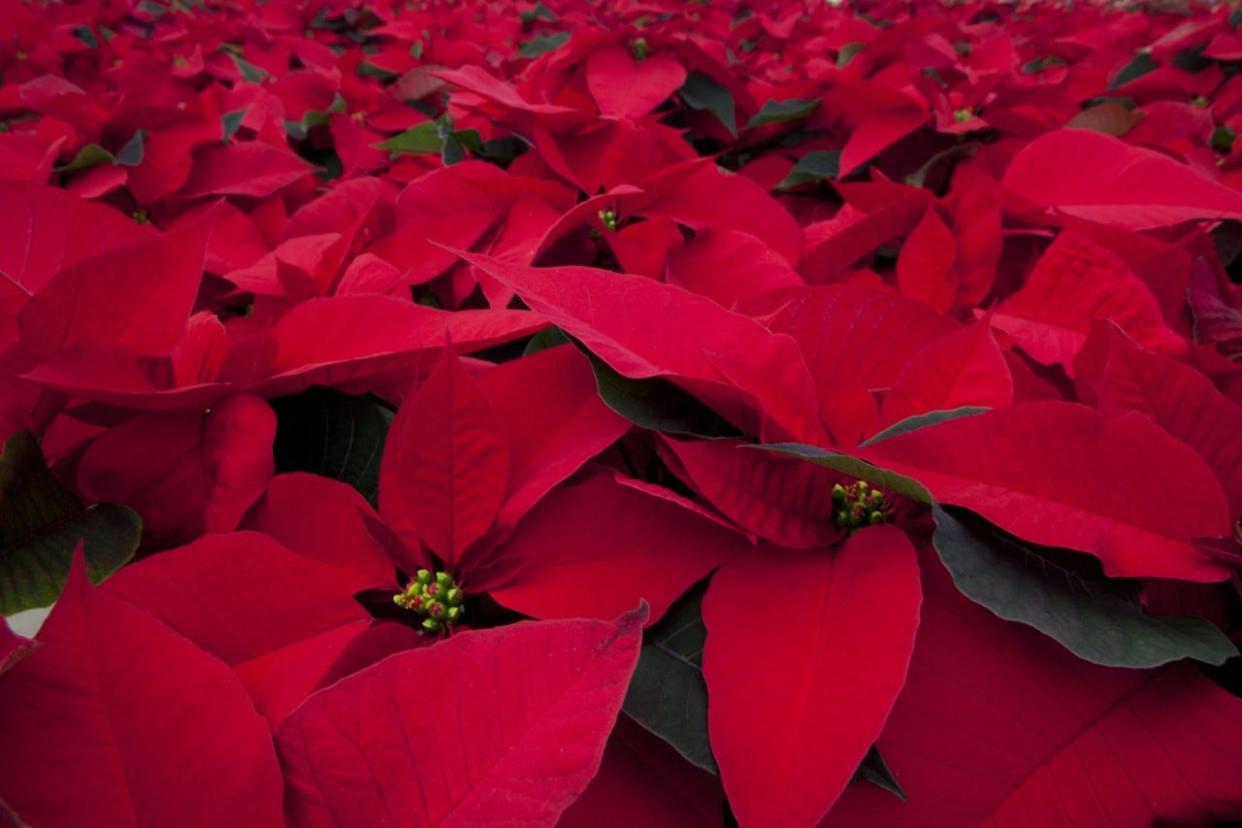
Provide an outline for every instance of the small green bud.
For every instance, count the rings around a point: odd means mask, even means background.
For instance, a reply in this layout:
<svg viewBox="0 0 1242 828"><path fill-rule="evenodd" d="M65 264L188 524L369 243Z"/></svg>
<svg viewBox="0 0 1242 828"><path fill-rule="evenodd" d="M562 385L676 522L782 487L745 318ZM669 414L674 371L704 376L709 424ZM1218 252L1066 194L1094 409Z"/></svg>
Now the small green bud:
<svg viewBox="0 0 1242 828"><path fill-rule="evenodd" d="M974 112L968 108L962 108L955 111L953 114L954 119L956 123L965 123L973 119L975 116Z"/></svg>
<svg viewBox="0 0 1242 828"><path fill-rule="evenodd" d="M454 585L453 578L446 572L441 571L436 573L435 579L437 584L442 588L446 589Z"/></svg>
<svg viewBox="0 0 1242 828"><path fill-rule="evenodd" d="M597 214L601 222L607 230L616 232L618 226L618 215L616 210L612 209L601 209Z"/></svg>
<svg viewBox="0 0 1242 828"><path fill-rule="evenodd" d="M845 487L839 483L833 485L832 496L834 503L842 503L846 499L847 491Z"/></svg>
<svg viewBox="0 0 1242 828"><path fill-rule="evenodd" d="M871 525L876 525L885 523L885 517L883 513L877 510L870 513L868 517L868 523Z"/></svg>
<svg viewBox="0 0 1242 828"><path fill-rule="evenodd" d="M638 37L631 42L630 46L631 52L635 60L640 61L644 60L650 53L649 45L644 37Z"/></svg>
<svg viewBox="0 0 1242 828"><path fill-rule="evenodd" d="M464 614L464 608L459 606L453 606L448 609L445 614L445 619L451 624L459 620Z"/></svg>
<svg viewBox="0 0 1242 828"><path fill-rule="evenodd" d="M451 605L460 605L464 599L464 592L460 589L455 587L448 590L445 594L445 600Z"/></svg>
<svg viewBox="0 0 1242 828"><path fill-rule="evenodd" d="M436 632L442 627L439 621L433 618L425 618L421 625L423 629L429 632Z"/></svg>
<svg viewBox="0 0 1242 828"><path fill-rule="evenodd" d="M426 569L419 569L416 573L416 580L422 584L427 584L431 582L433 577L431 572Z"/></svg>

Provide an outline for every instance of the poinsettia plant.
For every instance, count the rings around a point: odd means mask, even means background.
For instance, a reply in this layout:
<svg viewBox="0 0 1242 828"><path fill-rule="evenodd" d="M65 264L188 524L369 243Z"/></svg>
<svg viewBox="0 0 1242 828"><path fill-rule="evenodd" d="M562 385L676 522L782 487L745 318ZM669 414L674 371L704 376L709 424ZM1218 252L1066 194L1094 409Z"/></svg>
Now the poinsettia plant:
<svg viewBox="0 0 1242 828"><path fill-rule="evenodd" d="M396 825L732 826L1225 825L1242 819L1242 151L1242 12L1228 4L722 0L718 2L91 0L66 5L0 0L0 556L0 823L16 825Z"/></svg>

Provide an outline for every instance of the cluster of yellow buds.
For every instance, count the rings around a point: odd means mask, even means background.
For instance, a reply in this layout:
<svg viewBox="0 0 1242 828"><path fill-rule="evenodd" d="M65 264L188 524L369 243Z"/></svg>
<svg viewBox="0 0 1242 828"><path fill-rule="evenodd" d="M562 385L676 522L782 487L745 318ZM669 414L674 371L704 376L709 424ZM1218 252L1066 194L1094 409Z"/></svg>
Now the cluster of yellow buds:
<svg viewBox="0 0 1242 828"><path fill-rule="evenodd" d="M426 569L419 569L404 591L393 596L393 600L396 605L424 616L421 627L428 632L437 632L452 626L464 616L464 593L449 573L443 571L434 573Z"/></svg>
<svg viewBox="0 0 1242 828"><path fill-rule="evenodd" d="M885 494L882 489L870 486L866 481L859 480L849 485L835 484L832 491L833 501L833 522L837 527L847 531L853 531L867 526L885 523L887 519L885 512Z"/></svg>
<svg viewBox="0 0 1242 828"><path fill-rule="evenodd" d="M616 231L618 226L618 212L614 209L601 209L597 214L601 222L606 229L610 231Z"/></svg>

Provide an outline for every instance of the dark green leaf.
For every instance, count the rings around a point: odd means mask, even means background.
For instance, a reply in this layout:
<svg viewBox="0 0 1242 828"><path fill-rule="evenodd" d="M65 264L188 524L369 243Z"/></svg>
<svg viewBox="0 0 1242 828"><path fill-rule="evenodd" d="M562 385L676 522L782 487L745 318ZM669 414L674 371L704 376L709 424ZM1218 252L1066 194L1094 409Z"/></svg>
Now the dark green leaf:
<svg viewBox="0 0 1242 828"><path fill-rule="evenodd" d="M381 143L374 145L378 149L385 150L395 154L431 154L442 152L443 142L437 123L433 121L425 121Z"/></svg>
<svg viewBox="0 0 1242 828"><path fill-rule="evenodd" d="M1105 588L1102 584L1062 565L1036 547L1012 537L964 509L952 512L933 504L933 516L937 526L932 543L961 593L1003 619L1030 625L1054 639L1081 658L1102 665L1132 668L1150 668L1189 657L1216 666L1238 653L1236 648L1216 627L1200 617L1156 618L1144 614L1138 603ZM1055 550L1062 558L1072 553Z"/></svg>
<svg viewBox="0 0 1242 828"><path fill-rule="evenodd" d="M718 772L710 747L707 728L707 691L702 672L702 653L707 634L699 612L704 588L697 588L677 602L660 622L647 631L623 706L624 711L642 726L668 743L690 762L712 773Z"/></svg>
<svg viewBox="0 0 1242 828"><path fill-rule="evenodd" d="M644 429L673 434L718 437L739 435L738 430L701 402L672 382L663 378L631 379L624 377L593 355L589 354L600 396L612 410Z"/></svg>
<svg viewBox="0 0 1242 828"><path fill-rule="evenodd" d="M844 68L852 61L855 56L865 48L866 44L862 42L850 42L841 47L837 54L836 64L837 68Z"/></svg>
<svg viewBox="0 0 1242 828"><path fill-rule="evenodd" d="M1223 125L1215 128L1210 139L1210 144L1213 148L1223 152L1228 153L1232 151L1237 134L1234 130L1227 126Z"/></svg>
<svg viewBox="0 0 1242 828"><path fill-rule="evenodd" d="M386 436L393 417L392 411L372 398L353 396L329 389L313 388L302 394L272 401L278 421L274 452L278 472L304 471L336 479L352 486L374 504L377 496L379 468Z"/></svg>
<svg viewBox="0 0 1242 828"><path fill-rule="evenodd" d="M690 73L679 91L679 95L685 104L693 109L712 113L733 137L737 135L735 103L731 94L710 77L699 72L695 71Z"/></svg>
<svg viewBox="0 0 1242 828"><path fill-rule="evenodd" d="M973 406L965 406L954 409L933 411L908 417L879 432L861 443L860 447L869 446L911 431L967 416L971 416L984 413L990 409L985 407Z"/></svg>
<svg viewBox="0 0 1242 828"><path fill-rule="evenodd" d="M929 159L917 170L906 177L905 182L911 186L922 187L926 186L926 180L929 174L939 165L953 163L961 159L973 156L982 144L977 141L969 141L953 145L935 154Z"/></svg>
<svg viewBox="0 0 1242 828"><path fill-rule="evenodd" d="M221 117L222 131L222 140L226 143L230 142L235 134L240 128L248 110L246 109L241 109L224 113Z"/></svg>
<svg viewBox="0 0 1242 828"><path fill-rule="evenodd" d="M903 801L906 801L906 796L877 748L873 745L861 763L856 774L856 778L872 783L891 793Z"/></svg>
<svg viewBox="0 0 1242 828"><path fill-rule="evenodd" d="M788 190L808 183L835 178L839 175L839 168L840 150L835 150L809 152L798 161L790 172L777 186L777 190Z"/></svg>
<svg viewBox="0 0 1242 828"><path fill-rule="evenodd" d="M247 61L238 54L230 53L239 71L244 79L249 82L260 83L269 76L269 73Z"/></svg>
<svg viewBox="0 0 1242 828"><path fill-rule="evenodd" d="M523 350L523 356L528 356L550 348L573 342L559 327L552 326L532 336Z"/></svg>
<svg viewBox="0 0 1242 828"><path fill-rule="evenodd" d="M104 163L111 163L115 160L113 155L99 144L88 144L83 146L69 163L55 169L59 172L71 172L89 168Z"/></svg>
<svg viewBox="0 0 1242 828"><path fill-rule="evenodd" d="M384 68L363 59L358 65L357 72L359 76L376 78L383 82L389 82L397 79L399 75Z"/></svg>
<svg viewBox="0 0 1242 828"><path fill-rule="evenodd" d="M88 575L97 584L133 557L141 537L141 519L131 509L115 504L99 504L87 507L71 492L62 487L46 465L38 443L29 432L18 432L9 438L0 457L0 616L53 603L61 591L78 541L83 541Z"/></svg>
<svg viewBox="0 0 1242 828"><path fill-rule="evenodd" d="M770 451L787 456L796 457L862 480L918 502L929 504L933 502L932 496L922 484L912 478L875 466L863 460L817 447L793 443L749 446L754 449Z"/></svg>
<svg viewBox="0 0 1242 828"><path fill-rule="evenodd" d="M98 40L93 31L89 26L79 26L73 30L73 35L79 39L82 43L91 48L97 48L99 44Z"/></svg>
<svg viewBox="0 0 1242 828"><path fill-rule="evenodd" d="M559 32L552 34L539 34L521 44L518 55L525 58L533 58L558 48L568 41L570 36L568 32Z"/></svg>
<svg viewBox="0 0 1242 828"><path fill-rule="evenodd" d="M1064 65L1065 61L1061 58L1056 56L1047 56L1042 58L1036 59L1029 61L1021 67L1024 73L1031 74L1041 72L1048 68L1059 65Z"/></svg>
<svg viewBox="0 0 1242 828"><path fill-rule="evenodd" d="M1110 90L1116 89L1156 69L1158 65L1148 52L1140 52L1118 72L1109 85Z"/></svg>
<svg viewBox="0 0 1242 828"><path fill-rule="evenodd" d="M115 163L122 166L135 167L141 165L144 155L144 145L146 134L144 130L139 129L115 155Z"/></svg>
<svg viewBox="0 0 1242 828"><path fill-rule="evenodd" d="M559 18L556 13L541 2L537 2L532 9L521 12L519 16L522 23L531 23L537 19L541 19L553 23L557 22Z"/></svg>
<svg viewBox="0 0 1242 828"><path fill-rule="evenodd" d="M819 99L800 99L794 98L781 101L768 100L758 113L749 120L747 127L752 128L775 123L781 123L808 117L820 103Z"/></svg>
<svg viewBox="0 0 1242 828"><path fill-rule="evenodd" d="M1242 23L1242 7L1236 7L1229 13L1228 22L1232 28L1237 29Z"/></svg>

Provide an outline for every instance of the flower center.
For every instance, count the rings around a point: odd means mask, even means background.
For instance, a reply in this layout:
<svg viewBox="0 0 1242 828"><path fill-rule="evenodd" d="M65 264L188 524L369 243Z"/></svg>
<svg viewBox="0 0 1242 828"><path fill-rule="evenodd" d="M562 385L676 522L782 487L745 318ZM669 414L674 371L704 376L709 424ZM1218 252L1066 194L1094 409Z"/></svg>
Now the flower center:
<svg viewBox="0 0 1242 828"><path fill-rule="evenodd" d="M618 224L618 215L616 210L612 209L603 209L598 212L598 216L605 229L616 232Z"/></svg>
<svg viewBox="0 0 1242 828"><path fill-rule="evenodd" d="M975 116L973 110L966 108L962 108L955 111L953 115L955 122L960 123L964 123L972 120Z"/></svg>
<svg viewBox="0 0 1242 828"><path fill-rule="evenodd" d="M459 621L464 614L464 593L449 573L441 571L433 574L430 570L420 568L403 592L393 595L394 604L423 616L422 628L429 632L436 632L450 627Z"/></svg>
<svg viewBox="0 0 1242 828"><path fill-rule="evenodd" d="M868 526L887 522L885 503L885 494L883 490L869 485L866 481L859 480L849 485L835 484L833 488L833 522L839 528L849 532Z"/></svg>

